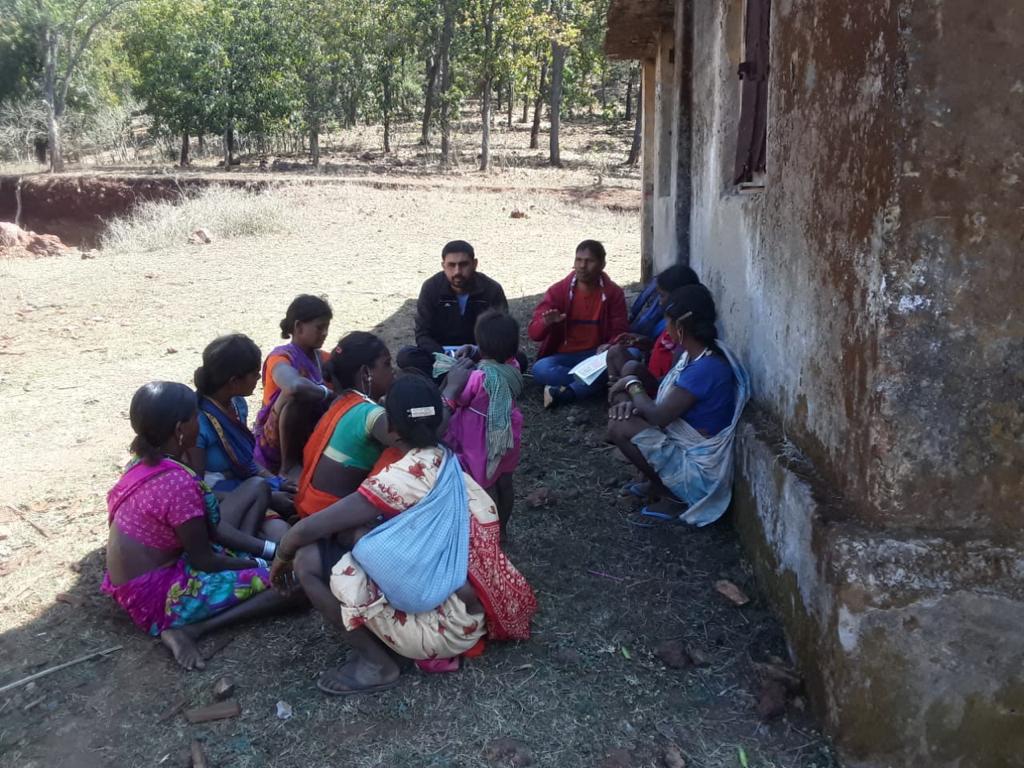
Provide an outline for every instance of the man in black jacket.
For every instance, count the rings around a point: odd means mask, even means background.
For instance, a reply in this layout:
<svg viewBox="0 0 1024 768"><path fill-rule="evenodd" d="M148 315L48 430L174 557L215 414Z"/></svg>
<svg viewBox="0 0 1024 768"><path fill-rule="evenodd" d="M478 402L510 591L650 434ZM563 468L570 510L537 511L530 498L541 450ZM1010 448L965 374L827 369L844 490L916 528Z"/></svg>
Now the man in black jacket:
<svg viewBox="0 0 1024 768"><path fill-rule="evenodd" d="M473 247L468 242L456 240L447 243L442 250L442 271L427 279L422 285L418 300L415 321L415 346L405 347L399 351L396 362L400 368L417 368L426 372L432 369L434 352L451 351L466 344L474 344L474 329L477 318L490 308L508 312L508 303L501 285L477 270L477 261Z"/></svg>

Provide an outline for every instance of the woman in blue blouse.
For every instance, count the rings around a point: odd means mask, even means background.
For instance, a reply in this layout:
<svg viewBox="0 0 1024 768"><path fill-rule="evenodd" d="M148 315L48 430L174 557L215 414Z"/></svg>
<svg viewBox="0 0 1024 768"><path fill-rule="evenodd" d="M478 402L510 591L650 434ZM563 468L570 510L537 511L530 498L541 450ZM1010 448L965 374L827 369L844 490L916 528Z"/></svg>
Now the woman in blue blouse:
<svg viewBox="0 0 1024 768"><path fill-rule="evenodd" d="M669 335L684 351L674 368L664 377L656 397L652 401L639 378L631 376L622 377L611 390L608 438L647 477L649 502L640 513L647 518L670 521L678 519L700 526L713 522L724 513L730 501L733 472L733 441L736 424L749 395L749 377L731 352L717 338L715 303L706 286L688 285L673 292L665 309Z"/></svg>

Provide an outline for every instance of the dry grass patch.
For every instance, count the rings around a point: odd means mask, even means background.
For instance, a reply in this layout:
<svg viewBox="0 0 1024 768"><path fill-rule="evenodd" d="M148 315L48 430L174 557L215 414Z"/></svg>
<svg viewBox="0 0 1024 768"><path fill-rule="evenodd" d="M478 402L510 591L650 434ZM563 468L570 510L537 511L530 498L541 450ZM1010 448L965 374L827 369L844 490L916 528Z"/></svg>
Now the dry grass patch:
<svg viewBox="0 0 1024 768"><path fill-rule="evenodd" d="M112 220L102 238L102 244L105 249L122 252L149 252L183 243L196 230L205 230L213 240L250 236L256 236L287 231L289 223L288 205L282 194L276 190L257 193L225 187L211 187L194 196L183 196L178 203L162 201L144 203L127 215Z"/></svg>

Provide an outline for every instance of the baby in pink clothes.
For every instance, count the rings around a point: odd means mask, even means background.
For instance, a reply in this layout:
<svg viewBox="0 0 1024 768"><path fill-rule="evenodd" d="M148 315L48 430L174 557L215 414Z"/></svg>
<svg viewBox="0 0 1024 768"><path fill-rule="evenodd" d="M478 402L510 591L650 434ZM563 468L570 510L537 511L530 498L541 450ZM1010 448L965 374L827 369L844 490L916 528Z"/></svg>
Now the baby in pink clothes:
<svg viewBox="0 0 1024 768"><path fill-rule="evenodd" d="M452 414L445 436L445 442L457 455L463 468L487 491L495 503L500 521L502 539L505 539L514 499L513 474L519 462L523 417L515 402L523 389L523 377L515 358L518 349L519 335L518 323L509 315L496 311L489 311L480 316L475 327L476 347L461 348L459 353L480 361L463 386L447 386L444 393Z"/></svg>

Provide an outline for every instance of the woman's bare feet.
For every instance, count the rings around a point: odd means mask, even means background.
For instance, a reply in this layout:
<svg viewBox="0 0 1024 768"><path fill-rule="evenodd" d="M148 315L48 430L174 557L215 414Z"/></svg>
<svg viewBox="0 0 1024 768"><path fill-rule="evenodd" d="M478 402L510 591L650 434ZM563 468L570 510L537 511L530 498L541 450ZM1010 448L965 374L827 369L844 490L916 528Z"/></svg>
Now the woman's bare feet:
<svg viewBox="0 0 1024 768"><path fill-rule="evenodd" d="M164 630L160 635L160 640L169 648L178 664L187 670L205 669L205 662L194 637L189 632L186 628Z"/></svg>

